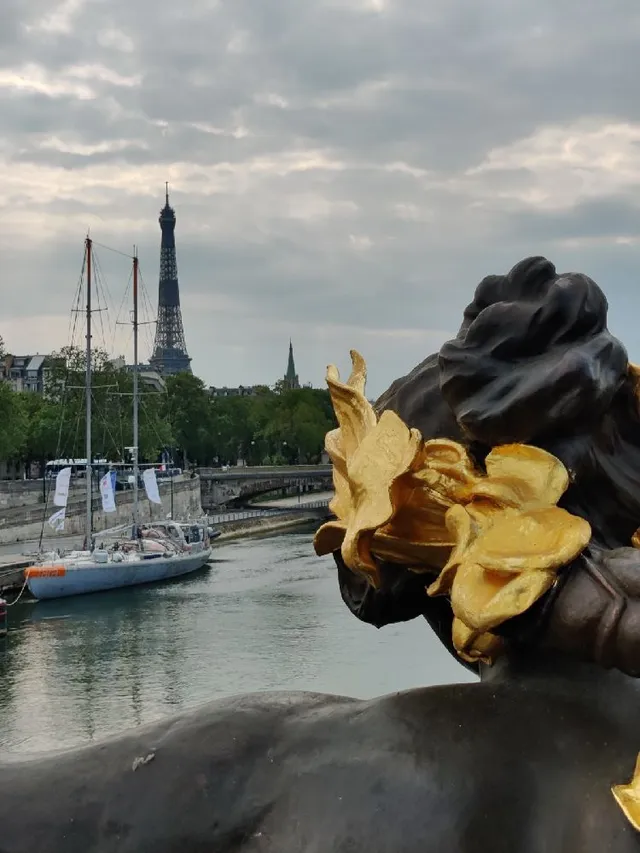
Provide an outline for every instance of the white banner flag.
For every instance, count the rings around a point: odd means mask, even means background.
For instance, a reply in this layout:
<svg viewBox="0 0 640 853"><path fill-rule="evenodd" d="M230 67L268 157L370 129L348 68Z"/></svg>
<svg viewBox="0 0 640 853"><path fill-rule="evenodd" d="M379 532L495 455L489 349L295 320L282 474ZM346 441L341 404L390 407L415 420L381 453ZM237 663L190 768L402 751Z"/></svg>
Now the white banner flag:
<svg viewBox="0 0 640 853"><path fill-rule="evenodd" d="M64 506L63 508L54 513L48 520L48 523L52 529L56 532L61 532L64 530L66 510Z"/></svg>
<svg viewBox="0 0 640 853"><path fill-rule="evenodd" d="M115 512L116 510L115 497L111 472L107 472L100 480L100 491L103 511L106 513Z"/></svg>
<svg viewBox="0 0 640 853"><path fill-rule="evenodd" d="M55 506L66 507L68 498L71 473L71 467L65 467L58 472L56 479L56 487L53 502Z"/></svg>
<svg viewBox="0 0 640 853"><path fill-rule="evenodd" d="M147 496L150 501L157 504L162 504L160 497L155 471L152 467L143 471L143 480Z"/></svg>

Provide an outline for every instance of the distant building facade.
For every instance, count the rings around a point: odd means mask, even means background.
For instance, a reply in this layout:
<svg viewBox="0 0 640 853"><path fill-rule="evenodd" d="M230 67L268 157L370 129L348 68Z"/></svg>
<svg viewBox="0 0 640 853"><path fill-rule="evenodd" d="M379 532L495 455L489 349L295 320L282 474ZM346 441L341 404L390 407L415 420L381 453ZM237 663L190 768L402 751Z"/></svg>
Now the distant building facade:
<svg viewBox="0 0 640 853"><path fill-rule="evenodd" d="M138 374L140 385L148 390L155 391L159 393L166 391L166 383L162 375L147 364L139 364L138 369ZM115 370L125 370L131 374L134 369L134 365L127 364L124 356L118 356L110 361Z"/></svg>
<svg viewBox="0 0 640 853"><path fill-rule="evenodd" d="M211 397L218 398L241 397L251 397L256 396L263 386L250 386L228 387L220 387L210 386L208 390Z"/></svg>
<svg viewBox="0 0 640 853"><path fill-rule="evenodd" d="M166 383L164 379L158 371L149 368L144 365L140 365L138 372L139 380L141 385L148 390L160 393L166 392ZM131 372L133 369L133 365L127 365L127 370Z"/></svg>
<svg viewBox="0 0 640 853"><path fill-rule="evenodd" d="M15 355L7 354L2 361L2 379L10 384L14 391L21 392L43 393L45 389L48 371L50 367L50 358L46 355Z"/></svg>

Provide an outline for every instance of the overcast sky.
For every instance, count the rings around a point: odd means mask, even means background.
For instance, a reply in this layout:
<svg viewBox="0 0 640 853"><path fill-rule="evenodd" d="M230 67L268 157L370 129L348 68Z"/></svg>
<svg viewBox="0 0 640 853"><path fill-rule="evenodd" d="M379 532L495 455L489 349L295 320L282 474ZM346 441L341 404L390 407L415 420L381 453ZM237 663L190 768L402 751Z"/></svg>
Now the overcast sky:
<svg viewBox="0 0 640 853"><path fill-rule="evenodd" d="M177 216L178 264L186 339L195 372L211 385L271 383L284 374L290 336L301 381L322 385L328 361L347 371L349 347L360 349L369 364L370 394L375 395L455 333L476 284L487 273L504 272L525 255L545 254L560 267L592 274L609 296L611 326L640 360L639 323L640 5L636 0L535 0L136 0L0 0L0 279L3 293L0 331L10 352L50 351L68 343L69 321L87 227L96 241L126 251L136 242L148 295L156 303L160 232L157 220L167 179ZM106 285L116 307L122 300L128 276L127 260L98 248Z"/></svg>

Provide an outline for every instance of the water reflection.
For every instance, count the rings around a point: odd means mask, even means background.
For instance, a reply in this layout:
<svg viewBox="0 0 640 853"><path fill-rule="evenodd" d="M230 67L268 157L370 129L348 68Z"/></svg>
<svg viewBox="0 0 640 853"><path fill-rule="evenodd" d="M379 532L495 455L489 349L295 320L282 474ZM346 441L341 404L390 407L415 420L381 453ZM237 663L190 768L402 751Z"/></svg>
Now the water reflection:
<svg viewBox="0 0 640 853"><path fill-rule="evenodd" d="M18 607L11 614L13 629L0 652L0 747L10 750L35 751L84 742L158 717L211 698L257 690L300 689L341 693L365 697L424 684L468 679L466 673L442 650L423 621L377 630L358 622L341 603L331 560L319 560L312 552L310 532L225 544L216 550L217 560L210 569L178 583Z"/></svg>

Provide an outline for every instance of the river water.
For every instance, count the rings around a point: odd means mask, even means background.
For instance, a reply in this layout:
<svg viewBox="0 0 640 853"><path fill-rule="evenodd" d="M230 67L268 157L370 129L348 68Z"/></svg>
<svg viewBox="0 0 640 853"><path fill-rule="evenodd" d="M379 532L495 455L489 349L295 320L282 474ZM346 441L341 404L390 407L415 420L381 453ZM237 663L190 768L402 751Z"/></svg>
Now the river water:
<svg viewBox="0 0 640 853"><path fill-rule="evenodd" d="M238 540L216 546L214 563L201 573L176 583L10 608L10 635L0 642L0 749L15 753L33 752L85 743L217 697L255 691L293 689L337 693L366 698L411 687L472 679L435 640L424 620L377 630L353 618L340 599L333 560L316 558L312 548L312 532L304 531L257 539Z"/></svg>

